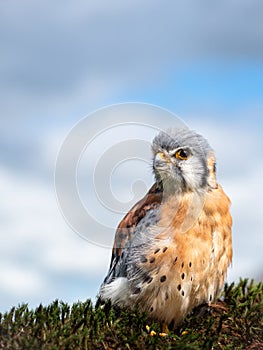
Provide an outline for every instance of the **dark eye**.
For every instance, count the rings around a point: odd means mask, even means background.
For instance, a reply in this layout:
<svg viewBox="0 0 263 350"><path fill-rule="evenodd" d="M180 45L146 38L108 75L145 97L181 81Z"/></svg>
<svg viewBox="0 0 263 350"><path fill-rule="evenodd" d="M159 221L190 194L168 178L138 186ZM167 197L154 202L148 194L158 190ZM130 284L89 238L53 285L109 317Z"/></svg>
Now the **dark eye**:
<svg viewBox="0 0 263 350"><path fill-rule="evenodd" d="M183 149L179 149L175 154L176 158L182 160L186 160L188 159L190 154L189 151Z"/></svg>

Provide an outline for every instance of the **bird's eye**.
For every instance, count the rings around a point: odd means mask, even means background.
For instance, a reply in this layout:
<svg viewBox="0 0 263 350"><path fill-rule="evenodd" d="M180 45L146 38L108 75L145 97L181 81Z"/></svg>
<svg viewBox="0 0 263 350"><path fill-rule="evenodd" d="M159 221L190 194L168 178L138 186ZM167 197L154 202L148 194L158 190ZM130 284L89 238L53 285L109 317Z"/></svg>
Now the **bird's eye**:
<svg viewBox="0 0 263 350"><path fill-rule="evenodd" d="M175 154L176 158L182 160L186 160L189 158L189 154L190 155L188 151L183 149L179 149Z"/></svg>

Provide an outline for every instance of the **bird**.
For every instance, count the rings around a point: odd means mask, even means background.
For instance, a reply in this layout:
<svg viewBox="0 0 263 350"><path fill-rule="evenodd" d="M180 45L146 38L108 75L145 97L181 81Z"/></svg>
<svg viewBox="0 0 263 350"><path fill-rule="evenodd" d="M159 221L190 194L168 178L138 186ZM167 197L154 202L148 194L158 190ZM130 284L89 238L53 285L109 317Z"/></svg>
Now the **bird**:
<svg viewBox="0 0 263 350"><path fill-rule="evenodd" d="M214 152L206 139L195 131L188 128L171 128L160 132L154 138L152 144L152 152L153 156L152 165L155 181L145 196L134 205L118 225L115 236L109 270L100 288L99 295L102 301L110 300L112 305L131 309L137 306L139 310L147 314L149 318L174 327L181 323L184 319L195 307L205 304L211 305L219 297L224 285L228 268L232 261L232 219L230 211L231 201L217 181L216 174L216 162Z"/></svg>

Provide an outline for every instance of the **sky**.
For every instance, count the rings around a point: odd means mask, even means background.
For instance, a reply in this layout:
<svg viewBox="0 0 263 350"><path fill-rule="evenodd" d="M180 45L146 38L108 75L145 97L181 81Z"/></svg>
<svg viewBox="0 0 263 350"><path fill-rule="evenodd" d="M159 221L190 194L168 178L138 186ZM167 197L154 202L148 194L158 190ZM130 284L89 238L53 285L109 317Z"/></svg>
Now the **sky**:
<svg viewBox="0 0 263 350"><path fill-rule="evenodd" d="M128 208L143 194L153 181L151 169L150 143L155 134L160 121L164 129L171 121L170 111L174 115L175 124L180 119L188 126L204 135L214 149L217 157L218 179L232 201L234 258L228 274L228 281L238 281L239 277L263 279L263 238L262 234L263 122L263 25L262 18L263 4L261 0L223 0L216 3L206 0L174 0L163 3L148 1L102 1L94 3L87 1L57 1L9 0L0 3L0 281L0 310L5 311L25 301L31 307L57 299L70 303L95 297L108 268L115 228ZM81 134L87 144L78 162L78 189L83 205L94 220L85 226L84 235L71 225L62 208L55 180L56 164L66 139L75 131ZM148 120L146 104L158 106L148 109L163 111L164 118ZM67 183L73 164L69 161L62 170L60 181ZM99 239L104 234L94 222L108 226L106 245ZM132 109L127 112L126 102L137 102L144 114ZM115 114L114 104L122 104L119 113ZM102 161L108 166L107 173L103 173ZM109 208L109 197L117 208ZM107 118L108 111L114 112ZM74 156L75 144L71 151Z"/></svg>

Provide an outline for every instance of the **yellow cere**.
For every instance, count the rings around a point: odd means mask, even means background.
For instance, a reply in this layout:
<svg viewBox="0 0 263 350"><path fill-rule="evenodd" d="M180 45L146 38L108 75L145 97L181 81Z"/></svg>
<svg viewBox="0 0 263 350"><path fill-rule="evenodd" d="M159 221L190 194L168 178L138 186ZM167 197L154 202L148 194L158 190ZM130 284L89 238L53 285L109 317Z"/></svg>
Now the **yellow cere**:
<svg viewBox="0 0 263 350"><path fill-rule="evenodd" d="M166 157L164 153L162 152L158 152L158 156L162 159L166 159Z"/></svg>

